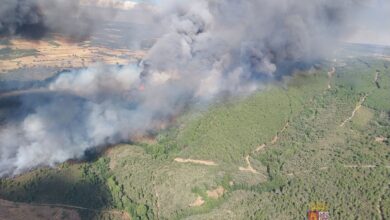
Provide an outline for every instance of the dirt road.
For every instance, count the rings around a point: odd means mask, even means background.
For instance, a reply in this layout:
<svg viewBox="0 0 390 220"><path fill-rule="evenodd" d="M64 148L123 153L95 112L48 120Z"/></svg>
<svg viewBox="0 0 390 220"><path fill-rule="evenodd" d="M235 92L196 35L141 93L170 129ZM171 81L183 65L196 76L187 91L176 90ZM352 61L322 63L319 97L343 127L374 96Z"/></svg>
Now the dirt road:
<svg viewBox="0 0 390 220"><path fill-rule="evenodd" d="M250 156L248 156L250 155L246 156L247 167L246 168L242 167L239 167L239 170L245 172L250 172L255 174L259 174L259 172L252 167L250 161Z"/></svg>
<svg viewBox="0 0 390 220"><path fill-rule="evenodd" d="M197 160L189 159L179 158L175 158L174 161L180 163L190 163L203 165L210 166L217 166L218 164L213 161L203 160Z"/></svg>
<svg viewBox="0 0 390 220"><path fill-rule="evenodd" d="M243 172L248 172L256 174L260 174L267 178L264 174L260 173L255 169L252 166L250 162L250 154L245 157L245 158L247 165L247 167L239 167L239 170ZM286 122L286 123L280 131L274 136L270 142L272 144L276 144L279 139L279 134L283 133L288 127L289 126L289 122ZM266 148L268 146L265 144L263 144L259 146L251 153L253 154L257 153Z"/></svg>
<svg viewBox="0 0 390 220"><path fill-rule="evenodd" d="M328 73L328 89L329 89L333 88L331 86L331 78L332 80L334 73L335 75L336 70L335 66L334 68L333 66L332 68Z"/></svg>
<svg viewBox="0 0 390 220"><path fill-rule="evenodd" d="M362 106L362 105L365 101L368 96L368 94L366 95L363 97L362 97L353 111L350 117L345 120L341 125L340 123L340 127L344 127L346 123L352 120L357 112Z"/></svg>

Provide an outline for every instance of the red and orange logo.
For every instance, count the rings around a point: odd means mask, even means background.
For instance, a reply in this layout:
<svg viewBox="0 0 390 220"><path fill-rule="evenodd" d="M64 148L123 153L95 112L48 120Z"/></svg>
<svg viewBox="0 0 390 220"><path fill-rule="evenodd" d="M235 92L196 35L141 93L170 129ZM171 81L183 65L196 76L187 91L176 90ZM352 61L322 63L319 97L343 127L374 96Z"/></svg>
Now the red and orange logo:
<svg viewBox="0 0 390 220"><path fill-rule="evenodd" d="M309 211L308 214L308 220L319 220L319 212L317 211Z"/></svg>
<svg viewBox="0 0 390 220"><path fill-rule="evenodd" d="M308 220L329 220L329 216L328 207L325 203L314 203L310 205L310 211L308 211Z"/></svg>

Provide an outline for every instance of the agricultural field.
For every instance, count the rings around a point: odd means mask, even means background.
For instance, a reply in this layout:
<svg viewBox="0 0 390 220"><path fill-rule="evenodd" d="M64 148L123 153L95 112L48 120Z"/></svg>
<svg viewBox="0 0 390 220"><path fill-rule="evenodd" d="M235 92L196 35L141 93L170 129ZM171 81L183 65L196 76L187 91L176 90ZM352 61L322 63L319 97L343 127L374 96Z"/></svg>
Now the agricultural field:
<svg viewBox="0 0 390 220"><path fill-rule="evenodd" d="M72 219L75 215L83 219L304 219L311 203L326 203L332 219L390 219L390 60L371 56L323 62L320 68L302 71L276 82L265 85L263 89L246 98L236 97L221 100L211 106L196 106L178 118L172 126L150 137L112 147L103 152L88 152L85 162L70 161L53 168L40 168L12 178L0 179L0 198L8 201L21 209L26 206L54 208L53 217L65 210L60 219Z"/></svg>
<svg viewBox="0 0 390 220"><path fill-rule="evenodd" d="M50 38L37 41L33 41L21 39L13 39L6 42L0 42L0 73L5 73L22 69L50 67L59 69L70 68L78 68L87 66L97 62L109 64L127 64L132 59L140 59L144 53L143 51L137 51L126 49L114 49L102 46L96 46L88 42L84 42L81 44L70 42L58 36L54 36Z"/></svg>

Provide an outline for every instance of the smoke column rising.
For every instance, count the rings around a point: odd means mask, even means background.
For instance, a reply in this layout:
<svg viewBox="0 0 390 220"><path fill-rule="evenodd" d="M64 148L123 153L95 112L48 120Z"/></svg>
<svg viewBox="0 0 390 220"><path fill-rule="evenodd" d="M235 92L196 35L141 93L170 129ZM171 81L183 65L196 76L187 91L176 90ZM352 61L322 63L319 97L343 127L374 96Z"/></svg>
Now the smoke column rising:
<svg viewBox="0 0 390 220"><path fill-rule="evenodd" d="M342 36L350 32L350 12L356 12L356 1L352 0L341 1L335 0L272 0L214 0L180 1L163 1L157 15L160 19L160 25L166 27L163 34L157 41L139 66L132 65L122 68L111 68L99 65L88 69L62 74L58 78L42 89L45 95L39 94L22 98L22 106L18 109L25 114L18 120L10 120L7 125L0 130L0 175L17 174L39 165L53 165L71 158L81 158L87 149L109 145L128 140L133 136L155 129L158 124L166 122L185 107L196 102L210 102L221 93L240 94L248 94L256 90L265 82L273 79L279 75L290 73L292 67L300 63L309 63L326 55Z"/></svg>
<svg viewBox="0 0 390 220"><path fill-rule="evenodd" d="M97 19L102 16L80 5L80 1L76 0L2 0L0 4L0 36L21 36L30 39L40 39L50 33L59 33L73 40L83 40L88 38L96 25Z"/></svg>

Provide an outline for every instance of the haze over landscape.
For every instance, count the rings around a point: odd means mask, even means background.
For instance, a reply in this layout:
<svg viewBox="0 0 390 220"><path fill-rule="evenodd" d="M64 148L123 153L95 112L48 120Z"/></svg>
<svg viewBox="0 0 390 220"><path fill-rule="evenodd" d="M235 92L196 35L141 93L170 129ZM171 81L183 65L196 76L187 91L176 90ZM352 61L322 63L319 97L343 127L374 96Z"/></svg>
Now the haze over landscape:
<svg viewBox="0 0 390 220"><path fill-rule="evenodd" d="M389 182L390 152L389 144L390 132L390 22L386 18L390 11L390 3L383 0L253 0L207 0L189 1L171 0L149 1L91 0L4 0L0 11L0 219L25 219L26 215L38 219L305 219L309 210L327 212L332 219L387 219L390 215L390 195ZM313 204L326 204L322 210L313 210Z"/></svg>

